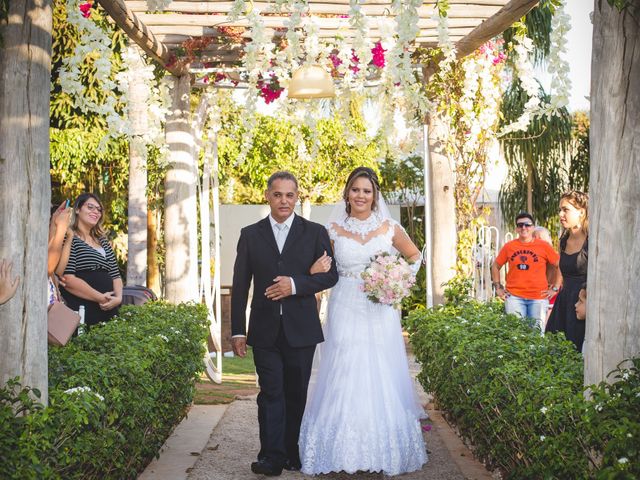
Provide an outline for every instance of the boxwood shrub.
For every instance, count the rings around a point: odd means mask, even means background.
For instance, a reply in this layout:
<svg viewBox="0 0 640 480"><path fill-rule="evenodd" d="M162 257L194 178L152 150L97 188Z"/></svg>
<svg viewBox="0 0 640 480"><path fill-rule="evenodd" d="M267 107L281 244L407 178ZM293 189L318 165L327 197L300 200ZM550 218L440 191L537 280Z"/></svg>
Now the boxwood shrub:
<svg viewBox="0 0 640 480"><path fill-rule="evenodd" d="M548 479L635 479L640 477L640 358L631 360L611 374L618 383L591 386L587 396L584 391L582 357L561 334L543 336L531 323L513 315L507 315L499 303L484 304L463 300L457 304L414 312L405 320L415 354L422 367L419 378L426 391L433 393L438 405L458 428L461 435L472 445L477 456L491 468L500 471L505 478Z"/></svg>
<svg viewBox="0 0 640 480"><path fill-rule="evenodd" d="M207 313L204 307L196 305L170 305L157 302L138 307L122 307L119 317L74 338L66 347L49 349L49 404L46 408L33 399L40 393L19 385L17 378L0 390L0 478L29 479L133 479L156 454L174 427L184 416L194 394L195 382L203 368L204 343L207 335Z"/></svg>

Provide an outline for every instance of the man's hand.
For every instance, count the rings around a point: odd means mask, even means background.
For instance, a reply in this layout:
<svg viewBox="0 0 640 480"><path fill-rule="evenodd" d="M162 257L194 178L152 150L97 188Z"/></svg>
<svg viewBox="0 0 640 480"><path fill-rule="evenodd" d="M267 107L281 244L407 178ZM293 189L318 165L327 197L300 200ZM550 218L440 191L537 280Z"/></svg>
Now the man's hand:
<svg viewBox="0 0 640 480"><path fill-rule="evenodd" d="M231 339L232 347L234 354L240 357L245 357L247 352L246 343L246 337L235 337Z"/></svg>
<svg viewBox="0 0 640 480"><path fill-rule="evenodd" d="M292 294L291 281L290 277L286 276L279 276L274 279L275 283L266 289L265 296L271 300L276 301L280 300L289 296Z"/></svg>

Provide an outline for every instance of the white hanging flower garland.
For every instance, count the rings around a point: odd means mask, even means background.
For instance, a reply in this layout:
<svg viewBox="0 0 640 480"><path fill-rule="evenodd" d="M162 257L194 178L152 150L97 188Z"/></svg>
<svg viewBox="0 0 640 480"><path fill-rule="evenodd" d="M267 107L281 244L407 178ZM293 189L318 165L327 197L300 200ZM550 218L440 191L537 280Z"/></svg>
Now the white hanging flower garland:
<svg viewBox="0 0 640 480"><path fill-rule="evenodd" d="M551 90L550 109L549 113L553 115L557 114L558 110L568 105L571 89L570 70L568 62L564 57L567 52L567 34L571 28L570 21L570 17L565 11L565 0L560 0L560 4L556 6L552 19L552 29L550 37L551 42L550 49L548 70L552 75Z"/></svg>
<svg viewBox="0 0 640 480"><path fill-rule="evenodd" d="M99 114L105 118L107 125L107 134L101 141L98 150L104 149L108 140L124 134L128 134L130 127L126 117L126 103L124 107L124 117L116 111L116 106L119 100L122 104L126 98L116 96L116 90L122 91L120 85L111 78L111 61L112 55L111 40L101 27L90 19L90 10L86 16L81 12L78 0L67 0L67 22L75 26L80 34L80 40L76 45L72 55L64 58L59 71L59 79L62 89L69 94L73 101L73 106L86 113L91 112ZM85 95L85 87L82 82L81 77L82 65L88 57L92 58L95 69L95 77L102 90L108 93L101 104Z"/></svg>
<svg viewBox="0 0 640 480"><path fill-rule="evenodd" d="M525 131L528 127L533 119L541 113L542 109L539 94L539 85L534 75L534 67L530 60L530 54L533 50L533 41L525 35L521 34L514 37L515 67L516 73L522 87L529 97L528 101L525 103L524 110L520 117L514 122L503 127L500 133L501 136L510 133L518 131Z"/></svg>

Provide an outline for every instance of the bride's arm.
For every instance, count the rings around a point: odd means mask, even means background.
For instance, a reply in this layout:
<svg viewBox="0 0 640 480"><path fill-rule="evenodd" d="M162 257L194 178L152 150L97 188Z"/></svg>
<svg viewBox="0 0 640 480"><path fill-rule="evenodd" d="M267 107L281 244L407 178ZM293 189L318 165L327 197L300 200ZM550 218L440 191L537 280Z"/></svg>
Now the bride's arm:
<svg viewBox="0 0 640 480"><path fill-rule="evenodd" d="M324 273L329 271L331 266L332 261L332 257L328 255L326 250L323 255L314 262L310 269L310 274L312 275L318 273ZM333 252L333 241L331 241L332 250Z"/></svg>
<svg viewBox="0 0 640 480"><path fill-rule="evenodd" d="M395 230L393 238L393 245L403 256L408 262L413 263L420 261L421 257L420 251L400 225L396 224L394 227Z"/></svg>

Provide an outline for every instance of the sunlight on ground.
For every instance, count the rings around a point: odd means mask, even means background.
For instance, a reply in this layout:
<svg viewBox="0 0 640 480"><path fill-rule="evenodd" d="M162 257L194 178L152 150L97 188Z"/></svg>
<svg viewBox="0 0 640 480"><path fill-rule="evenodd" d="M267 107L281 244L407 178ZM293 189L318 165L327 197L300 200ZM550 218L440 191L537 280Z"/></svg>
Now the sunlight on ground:
<svg viewBox="0 0 640 480"><path fill-rule="evenodd" d="M210 381L204 372L196 385L196 391L194 403L199 404L223 404L232 402L238 396L242 396L253 395L257 393L255 370L251 350L249 349L247 356L244 358L235 357L231 358L223 358L223 382L219 385Z"/></svg>

